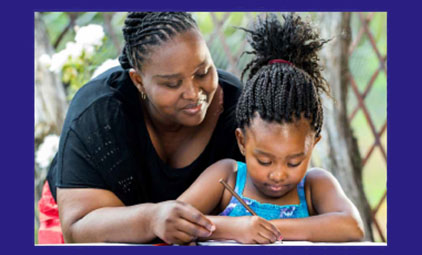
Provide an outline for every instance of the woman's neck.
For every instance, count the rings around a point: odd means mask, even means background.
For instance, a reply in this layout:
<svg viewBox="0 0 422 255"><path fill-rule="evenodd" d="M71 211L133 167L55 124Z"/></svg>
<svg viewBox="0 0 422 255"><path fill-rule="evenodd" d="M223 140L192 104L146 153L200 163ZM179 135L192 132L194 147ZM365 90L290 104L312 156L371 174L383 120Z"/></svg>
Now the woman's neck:
<svg viewBox="0 0 422 255"><path fill-rule="evenodd" d="M183 132L186 128L190 128L178 123L174 122L164 118L161 118L159 114L155 114L154 115L155 111L152 106L145 101L142 101L144 107L142 107L145 118L145 120L149 125L156 133L161 135L168 134L173 134Z"/></svg>

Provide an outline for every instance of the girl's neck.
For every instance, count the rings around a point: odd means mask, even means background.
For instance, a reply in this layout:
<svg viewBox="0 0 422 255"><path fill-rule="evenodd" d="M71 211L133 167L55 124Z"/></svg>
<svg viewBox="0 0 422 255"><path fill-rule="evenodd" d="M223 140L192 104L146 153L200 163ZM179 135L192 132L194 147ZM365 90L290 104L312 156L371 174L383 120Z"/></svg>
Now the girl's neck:
<svg viewBox="0 0 422 255"><path fill-rule="evenodd" d="M275 198L267 196L256 187L255 186L252 182L249 175L247 175L247 178L244 189L242 196L250 198L253 199L261 203L265 203L279 205L289 205L300 204L300 201L297 188L297 185L288 192L282 196L280 197L275 197Z"/></svg>

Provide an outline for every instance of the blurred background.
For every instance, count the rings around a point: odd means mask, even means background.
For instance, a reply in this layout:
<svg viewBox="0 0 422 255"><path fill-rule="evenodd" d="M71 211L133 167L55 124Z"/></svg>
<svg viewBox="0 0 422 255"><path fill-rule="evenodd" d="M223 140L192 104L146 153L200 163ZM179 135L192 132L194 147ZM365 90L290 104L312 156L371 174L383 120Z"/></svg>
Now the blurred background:
<svg viewBox="0 0 422 255"><path fill-rule="evenodd" d="M323 143L319 143L312 160L312 165L328 169L336 176L348 196L357 206L365 222L366 239L386 243L387 233L386 223L387 139L387 78L386 74L387 44L387 14L380 12L374 13L296 13L305 19L311 21L324 39L331 39L320 53L321 64L325 67L324 74L332 89L333 98L324 97L324 118ZM119 12L44 12L35 14L35 87L34 91L35 105L34 151L35 155L34 190L34 222L35 226L34 240L37 244L38 218L37 205L49 165L57 149L61 129L68 105L74 94L82 85L100 73L118 64L117 58L124 44L121 30L127 13ZM193 14L206 40L216 66L232 73L239 77L250 57L242 52L249 49L243 32L235 27L247 27L259 16L264 17L265 13L224 12L218 13L198 12ZM275 13L282 19L282 13Z"/></svg>

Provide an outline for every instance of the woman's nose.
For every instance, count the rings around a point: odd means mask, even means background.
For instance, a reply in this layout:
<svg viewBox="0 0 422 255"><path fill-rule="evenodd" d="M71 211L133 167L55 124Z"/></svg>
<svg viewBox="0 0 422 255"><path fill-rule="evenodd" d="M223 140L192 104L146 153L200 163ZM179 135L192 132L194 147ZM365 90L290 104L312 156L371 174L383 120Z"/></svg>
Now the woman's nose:
<svg viewBox="0 0 422 255"><path fill-rule="evenodd" d="M198 100L199 94L199 89L192 80L188 82L190 83L186 84L186 87L183 93L183 98L187 100L191 100L194 101Z"/></svg>

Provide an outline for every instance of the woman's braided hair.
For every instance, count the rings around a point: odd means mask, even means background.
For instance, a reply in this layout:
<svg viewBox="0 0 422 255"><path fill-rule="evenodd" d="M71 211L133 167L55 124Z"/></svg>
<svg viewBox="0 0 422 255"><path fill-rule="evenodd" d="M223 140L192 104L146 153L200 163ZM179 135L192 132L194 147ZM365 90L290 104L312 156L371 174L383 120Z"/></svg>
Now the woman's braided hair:
<svg viewBox="0 0 422 255"><path fill-rule="evenodd" d="M125 21L123 29L123 34L125 41L125 45L122 54L118 59L123 69L135 68L141 71L141 67L151 49L151 46L156 46L168 40L174 36L188 30L193 28L197 29L197 25L196 23L190 14L183 12L130 12Z"/></svg>
<svg viewBox="0 0 422 255"><path fill-rule="evenodd" d="M259 18L252 29L240 28L248 33L247 39L253 50L245 53L254 54L254 58L247 65L243 71L242 76L249 70L248 80L237 104L236 117L239 126L242 130L245 126L249 126L251 120L257 112L263 120L270 122L289 123L303 116L310 121L310 125L319 137L323 120L323 112L320 94L325 91L329 95L329 88L326 81L321 74L322 69L318 64L319 59L317 53L327 41L320 39L318 34L308 22L304 22L300 17L294 14L283 15L284 23L280 22L274 14L270 14L263 20ZM269 63L269 60L282 59L291 63Z"/></svg>

